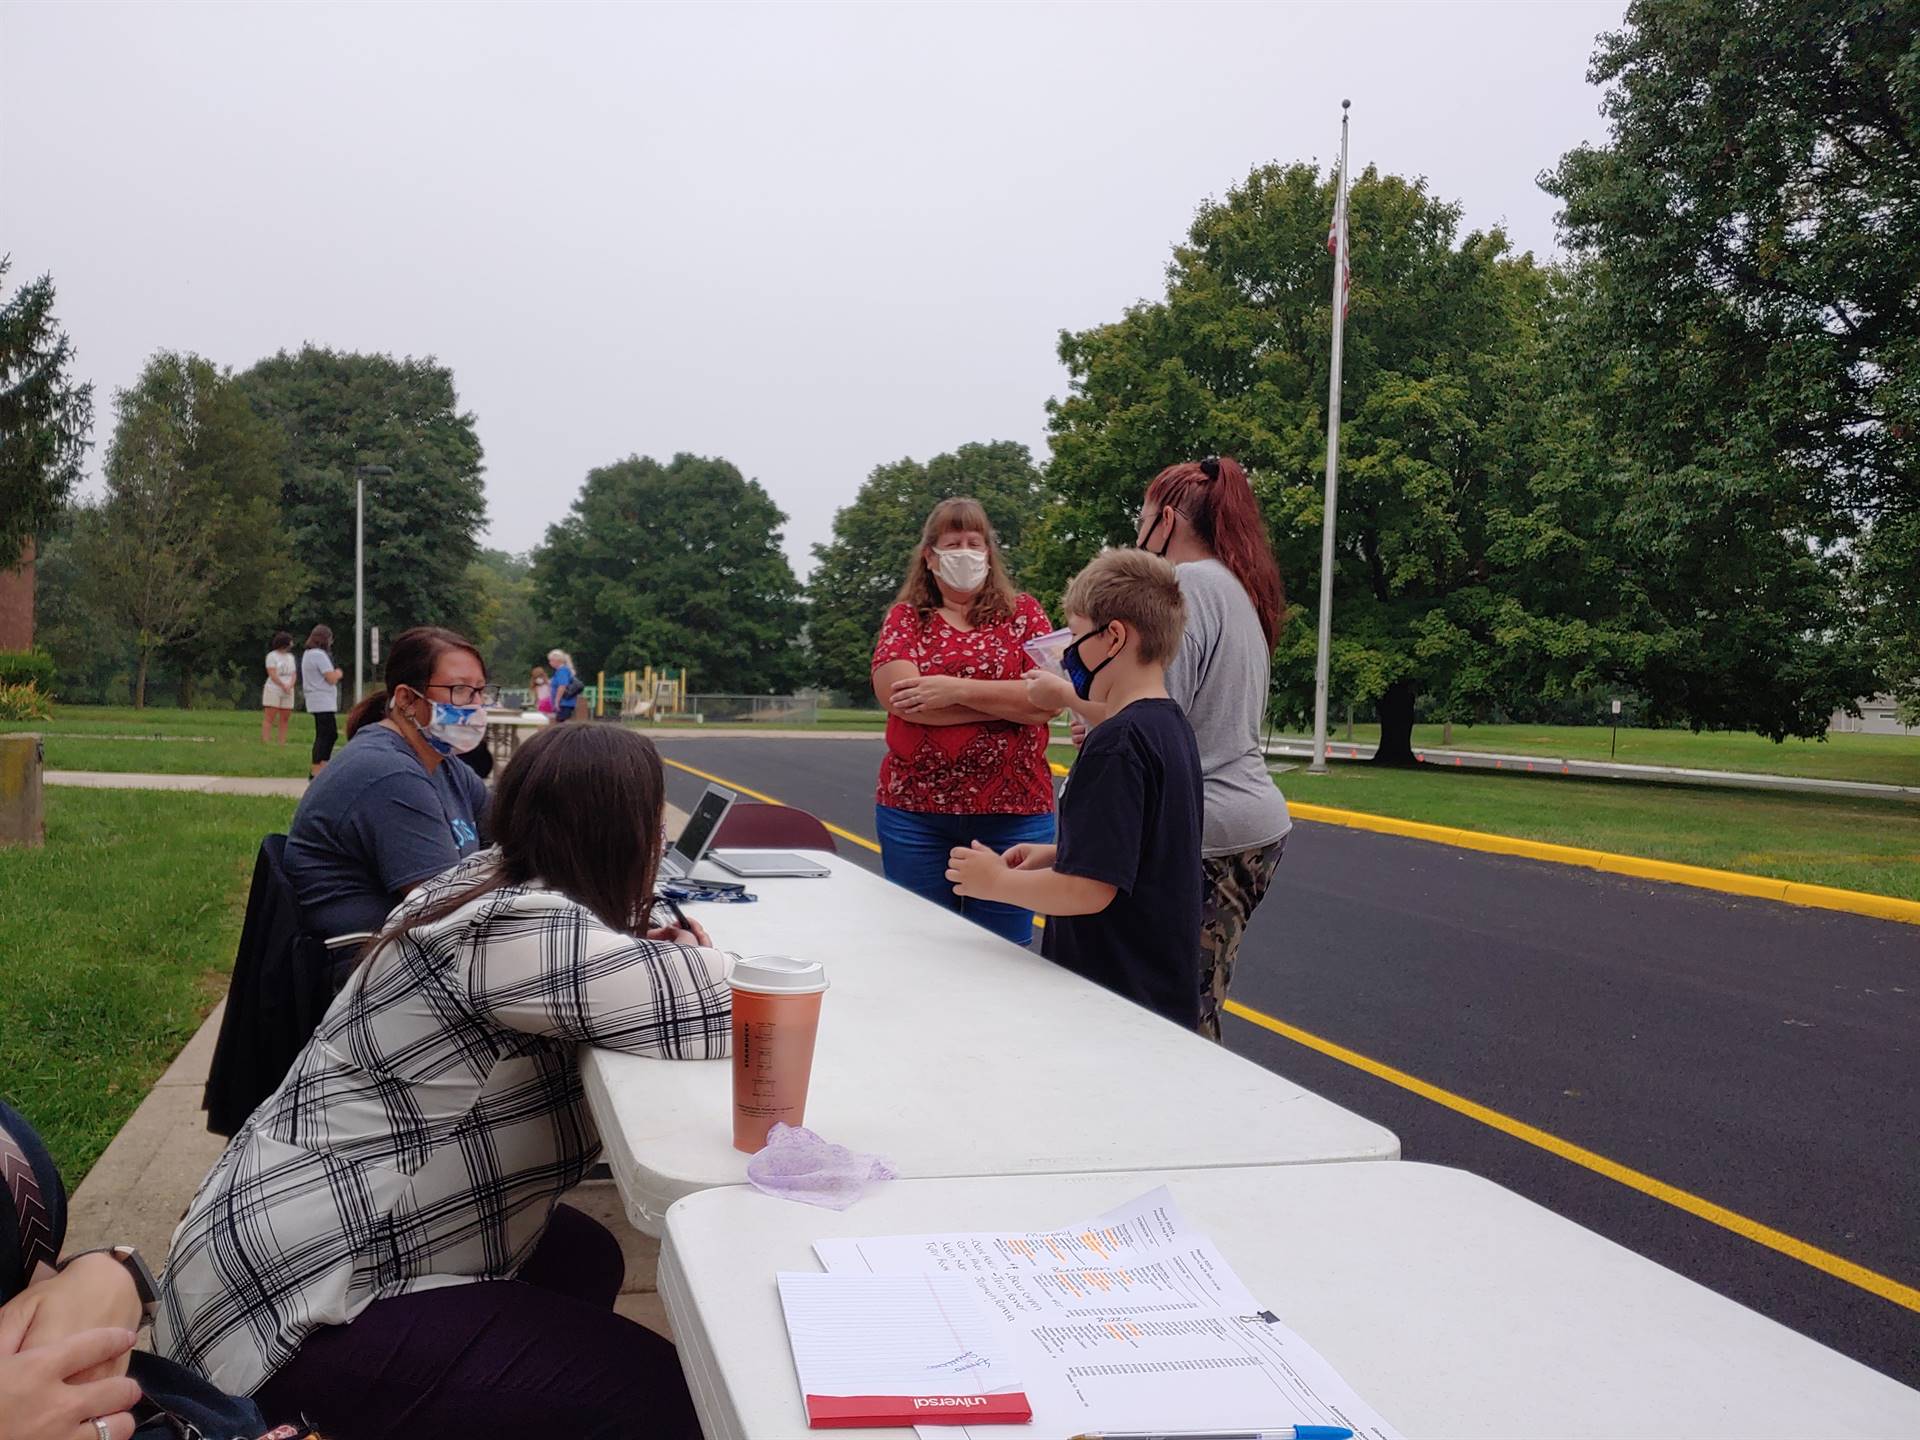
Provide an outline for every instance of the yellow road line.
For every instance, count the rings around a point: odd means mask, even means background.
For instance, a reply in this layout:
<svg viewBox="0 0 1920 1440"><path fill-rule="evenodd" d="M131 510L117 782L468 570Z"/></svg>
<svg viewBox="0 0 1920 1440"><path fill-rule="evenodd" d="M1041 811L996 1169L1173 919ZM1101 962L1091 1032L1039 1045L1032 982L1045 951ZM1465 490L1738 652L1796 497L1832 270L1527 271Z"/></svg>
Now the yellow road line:
<svg viewBox="0 0 1920 1440"><path fill-rule="evenodd" d="M1225 1001L1226 1011L1260 1027L1607 1178L1915 1312L1920 1312L1920 1290L1902 1283L1561 1138L1233 1000Z"/></svg>
<svg viewBox="0 0 1920 1440"><path fill-rule="evenodd" d="M736 791L761 802L787 808L784 802L732 780L726 779L682 762L661 756L664 763L689 774ZM873 841L826 821L822 820L822 824L832 833L874 853L880 853L880 846Z"/></svg>
<svg viewBox="0 0 1920 1440"><path fill-rule="evenodd" d="M1639 878L1920 925L1920 902L1905 899L1693 865L1407 820L1301 802L1288 802L1292 814L1300 818L1471 849L1593 869Z"/></svg>
<svg viewBox="0 0 1920 1440"><path fill-rule="evenodd" d="M1920 1290L1910 1286L1528 1124L1229 998L1223 1008L1241 1019L1549 1153L1919 1314ZM664 761L678 769L773 805L785 803L738 783L673 760ZM1306 805L1292 805L1291 810L1304 818L1326 819L1335 814L1372 822L1385 818ZM869 839L829 824L830 831L878 854L880 847ZM1452 833L1493 840L1512 838L1458 830ZM1446 827L1420 826L1421 830L1442 830Z"/></svg>

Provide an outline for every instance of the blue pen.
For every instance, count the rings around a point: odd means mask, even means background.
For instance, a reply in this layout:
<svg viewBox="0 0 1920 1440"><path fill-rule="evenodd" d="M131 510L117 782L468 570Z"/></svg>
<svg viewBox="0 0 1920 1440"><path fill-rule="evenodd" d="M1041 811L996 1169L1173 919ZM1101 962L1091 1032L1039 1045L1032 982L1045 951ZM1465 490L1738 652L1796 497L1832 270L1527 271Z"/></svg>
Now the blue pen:
<svg viewBox="0 0 1920 1440"><path fill-rule="evenodd" d="M1352 1440L1354 1431L1338 1426L1304 1425L1300 1426L1227 1431L1185 1431L1089 1432L1074 1436L1071 1440Z"/></svg>

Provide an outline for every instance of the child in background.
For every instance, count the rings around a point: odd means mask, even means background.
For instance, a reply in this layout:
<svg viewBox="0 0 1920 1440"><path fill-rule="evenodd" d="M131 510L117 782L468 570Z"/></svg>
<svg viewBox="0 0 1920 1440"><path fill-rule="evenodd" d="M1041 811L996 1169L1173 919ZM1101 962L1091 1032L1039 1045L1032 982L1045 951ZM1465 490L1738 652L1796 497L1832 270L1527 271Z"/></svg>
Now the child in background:
<svg viewBox="0 0 1920 1440"><path fill-rule="evenodd" d="M535 702L535 707L540 714L551 715L555 712L552 687L546 668L536 665L531 672L531 681Z"/></svg>
<svg viewBox="0 0 1920 1440"><path fill-rule="evenodd" d="M1103 552L1072 581L1062 602L1074 639L1062 662L1078 696L1109 706L1109 715L1088 734L1060 804L1057 845L1021 845L998 855L982 844L952 850L947 874L957 894L1012 903L1050 916L1042 946L1045 956L1191 1030L1197 1027L1200 1011L1200 963L1192 942L1202 908L1202 780L1197 744L1184 712L1168 695L1164 673L1182 638L1185 606L1173 566L1143 549Z"/></svg>

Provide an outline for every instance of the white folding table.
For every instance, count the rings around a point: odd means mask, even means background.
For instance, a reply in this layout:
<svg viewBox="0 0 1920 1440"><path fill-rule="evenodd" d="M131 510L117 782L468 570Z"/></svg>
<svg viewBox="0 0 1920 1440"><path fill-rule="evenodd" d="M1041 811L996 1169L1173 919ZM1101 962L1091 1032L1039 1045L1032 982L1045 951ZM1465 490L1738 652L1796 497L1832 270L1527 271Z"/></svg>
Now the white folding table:
<svg viewBox="0 0 1920 1440"><path fill-rule="evenodd" d="M707 1440L793 1440L808 1433L773 1277L781 1270L818 1270L810 1245L819 1238L951 1231L1043 1229L1083 1222L1164 1183L1192 1225L1211 1236L1255 1298L1318 1349L1383 1418L1412 1440L1579 1440L1637 1436L1740 1440L1920 1436L1920 1394L1504 1189L1463 1171L1403 1162L892 1182L842 1214L774 1199L746 1187L708 1191L674 1204L667 1217L659 1280ZM905 1440L907 1429L860 1431L874 1440ZM1025 1428L994 1427L1016 1440Z"/></svg>
<svg viewBox="0 0 1920 1440"><path fill-rule="evenodd" d="M824 1002L805 1124L831 1141L885 1157L906 1177L1040 1174L1398 1158L1395 1135L842 859L821 853L829 878L754 880L757 903L689 906L723 950L796 955L823 962L831 985ZM581 1052L586 1091L629 1217L638 1229L657 1236L668 1205L698 1190L741 1183L747 1158L731 1146L731 1077L728 1063L649 1060L587 1047Z"/></svg>

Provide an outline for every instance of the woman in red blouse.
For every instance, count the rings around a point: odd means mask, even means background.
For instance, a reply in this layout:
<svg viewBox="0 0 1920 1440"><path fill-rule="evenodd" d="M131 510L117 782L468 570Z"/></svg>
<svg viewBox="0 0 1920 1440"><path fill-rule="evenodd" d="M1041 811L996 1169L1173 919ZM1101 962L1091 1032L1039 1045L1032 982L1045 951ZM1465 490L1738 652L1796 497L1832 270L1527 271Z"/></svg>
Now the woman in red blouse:
<svg viewBox="0 0 1920 1440"><path fill-rule="evenodd" d="M1046 751L1051 713L1029 702L1021 675L1031 667L1021 646L1053 629L1040 603L1012 588L991 525L978 501L956 497L934 506L900 592L884 621L874 652L872 676L875 696L889 714L875 817L887 878L1023 946L1032 938L1032 913L1006 904L956 897L945 877L950 849L978 841L998 851L1053 839L1054 788Z"/></svg>

